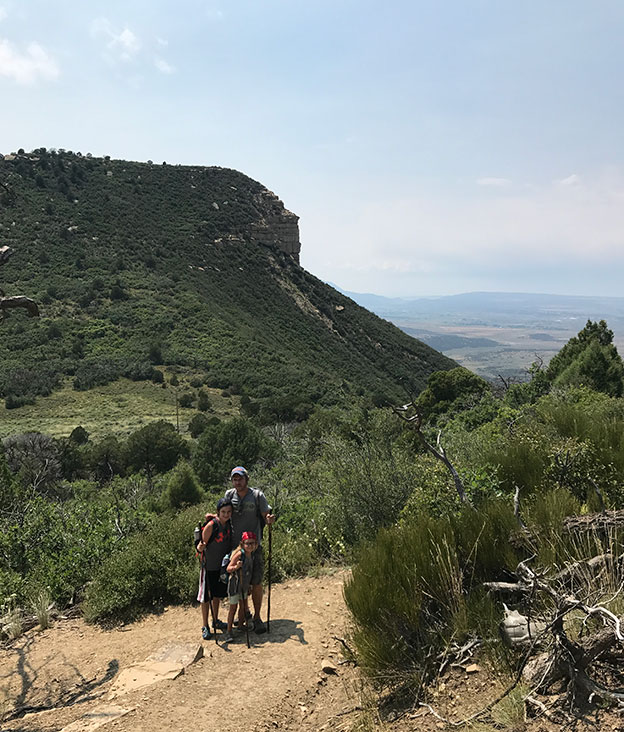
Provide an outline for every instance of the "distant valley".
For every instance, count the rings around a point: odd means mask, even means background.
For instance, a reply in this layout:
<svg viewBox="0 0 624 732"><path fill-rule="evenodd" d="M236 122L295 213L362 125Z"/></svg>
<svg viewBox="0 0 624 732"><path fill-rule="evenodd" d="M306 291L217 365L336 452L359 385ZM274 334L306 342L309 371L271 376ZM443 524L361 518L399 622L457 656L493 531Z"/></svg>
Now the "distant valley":
<svg viewBox="0 0 624 732"><path fill-rule="evenodd" d="M499 375L505 378L526 378L526 369L539 357L547 363L573 335L582 329L587 320L605 320L614 333L614 341L620 353L624 352L624 298L568 296L519 293L494 293L478 292L432 298L394 298L342 291L359 304L395 324L408 334L417 338L485 378L496 379Z"/></svg>

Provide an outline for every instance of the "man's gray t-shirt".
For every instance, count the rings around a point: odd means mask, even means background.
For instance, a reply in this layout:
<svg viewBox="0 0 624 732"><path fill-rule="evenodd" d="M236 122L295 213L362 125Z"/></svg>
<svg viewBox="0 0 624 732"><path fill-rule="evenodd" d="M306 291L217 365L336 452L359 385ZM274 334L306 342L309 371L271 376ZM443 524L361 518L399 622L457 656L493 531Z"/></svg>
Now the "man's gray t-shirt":
<svg viewBox="0 0 624 732"><path fill-rule="evenodd" d="M255 533L260 544L262 536L262 523L260 517L263 514L270 512L270 507L264 494L260 491L249 488L245 497L241 500L235 488L226 490L225 497L233 501L233 511L231 520L233 529L232 540L232 546L237 546L240 542L242 535L245 531L251 531Z"/></svg>

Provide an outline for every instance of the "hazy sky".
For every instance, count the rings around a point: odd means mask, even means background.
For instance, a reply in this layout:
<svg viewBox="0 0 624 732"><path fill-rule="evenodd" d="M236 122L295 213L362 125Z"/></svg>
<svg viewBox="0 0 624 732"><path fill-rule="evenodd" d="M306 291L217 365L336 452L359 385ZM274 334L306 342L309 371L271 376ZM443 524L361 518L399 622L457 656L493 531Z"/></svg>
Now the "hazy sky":
<svg viewBox="0 0 624 732"><path fill-rule="evenodd" d="M226 166L245 172L271 189L301 218L302 264L315 275L350 290L388 295L436 295L478 290L623 295L624 247L624 3L619 0L384 0L177 0L0 0L0 152L46 146L129 159Z"/></svg>

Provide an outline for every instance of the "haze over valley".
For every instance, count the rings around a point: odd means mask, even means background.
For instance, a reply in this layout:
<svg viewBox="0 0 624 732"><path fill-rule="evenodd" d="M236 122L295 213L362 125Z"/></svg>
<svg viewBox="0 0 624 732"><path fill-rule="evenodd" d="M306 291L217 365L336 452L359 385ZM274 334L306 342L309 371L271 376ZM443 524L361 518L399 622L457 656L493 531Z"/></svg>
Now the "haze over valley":
<svg viewBox="0 0 624 732"><path fill-rule="evenodd" d="M534 361L543 359L545 364L583 327L588 319L596 321L605 319L614 333L614 342L620 352L624 354L624 298L493 292L478 292L436 297L390 298L372 294L344 292L359 304L395 324L408 334L421 340L465 367L490 380L499 377L526 380L527 370Z"/></svg>

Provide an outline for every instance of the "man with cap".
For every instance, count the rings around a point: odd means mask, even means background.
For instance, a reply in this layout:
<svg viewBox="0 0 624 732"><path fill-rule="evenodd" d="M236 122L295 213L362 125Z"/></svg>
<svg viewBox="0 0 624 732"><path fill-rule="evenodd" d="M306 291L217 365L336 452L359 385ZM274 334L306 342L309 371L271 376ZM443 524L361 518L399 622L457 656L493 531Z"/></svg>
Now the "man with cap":
<svg viewBox="0 0 624 732"><path fill-rule="evenodd" d="M261 545L262 537L262 530L265 523L269 525L274 523L275 518L263 492L248 486L249 478L247 470L240 465L232 469L230 477L233 487L225 492L225 498L230 500L233 506L232 517L232 546L239 545L244 532L253 532L258 538L259 545L255 558L251 580L251 595L254 608L254 629L256 633L266 633L266 626L260 616L263 594L262 581L264 569L264 559Z"/></svg>

